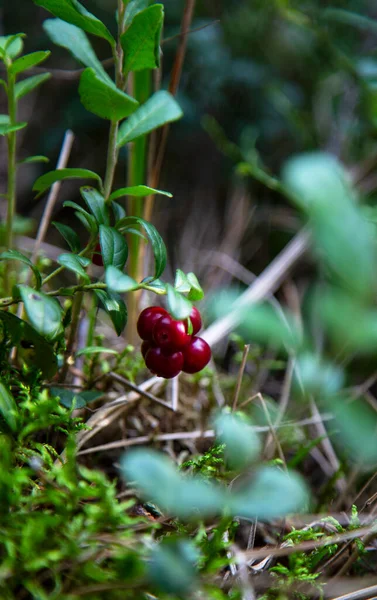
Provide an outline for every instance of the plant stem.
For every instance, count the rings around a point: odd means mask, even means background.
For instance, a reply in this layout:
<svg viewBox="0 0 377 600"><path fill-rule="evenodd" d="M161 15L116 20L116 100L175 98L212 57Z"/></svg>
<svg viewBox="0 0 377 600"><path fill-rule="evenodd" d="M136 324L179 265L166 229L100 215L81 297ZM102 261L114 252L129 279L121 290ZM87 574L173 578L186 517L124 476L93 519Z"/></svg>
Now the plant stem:
<svg viewBox="0 0 377 600"><path fill-rule="evenodd" d="M14 131L9 133L7 137L8 149L8 176L7 199L7 221L6 223L7 237L6 241L7 249L11 249L13 244L13 225L15 213L16 197L16 132ZM16 114L15 81L15 77L10 71L8 65L8 110L10 121L10 125L16 125Z"/></svg>
<svg viewBox="0 0 377 600"><path fill-rule="evenodd" d="M120 123L117 121L112 121L110 125L107 158L106 170L104 186L104 191L105 201L108 202L112 187L115 173L116 163L117 165L118 152L116 144L117 140L118 124Z"/></svg>

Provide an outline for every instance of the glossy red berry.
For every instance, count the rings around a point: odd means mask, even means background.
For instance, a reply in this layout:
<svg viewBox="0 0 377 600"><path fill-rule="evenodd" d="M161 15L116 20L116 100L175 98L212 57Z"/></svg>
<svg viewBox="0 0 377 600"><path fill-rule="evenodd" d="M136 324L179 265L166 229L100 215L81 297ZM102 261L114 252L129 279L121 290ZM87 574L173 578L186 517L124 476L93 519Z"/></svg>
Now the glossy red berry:
<svg viewBox="0 0 377 600"><path fill-rule="evenodd" d="M140 314L137 323L137 330L139 335L142 340L151 341L153 340L153 330L156 323L163 316L168 314L166 310L160 307L156 306L152 306L143 310Z"/></svg>
<svg viewBox="0 0 377 600"><path fill-rule="evenodd" d="M193 307L189 317L191 321L193 329L192 334L193 335L197 334L200 330L202 327L202 321L201 316L199 310L195 307Z"/></svg>
<svg viewBox="0 0 377 600"><path fill-rule="evenodd" d="M190 342L183 350L184 363L182 370L187 373L195 373L201 371L208 363L211 357L211 350L206 341L199 337L193 336Z"/></svg>
<svg viewBox="0 0 377 600"><path fill-rule="evenodd" d="M101 253L101 247L99 241L96 245L93 256L92 257L92 263L95 265L99 266L103 266L103 261Z"/></svg>
<svg viewBox="0 0 377 600"><path fill-rule="evenodd" d="M141 353L145 361L145 359L146 355L149 349L153 347L155 347L154 346L153 342L148 341L144 340L141 345Z"/></svg>
<svg viewBox="0 0 377 600"><path fill-rule="evenodd" d="M167 379L172 378L178 375L182 369L183 363L184 361L182 352L178 351L170 353L165 352L159 347L152 347L147 351L145 359L146 366L150 369L151 372L159 376Z"/></svg>
<svg viewBox="0 0 377 600"><path fill-rule="evenodd" d="M190 342L191 336L187 334L186 325L183 321L174 320L171 316L167 314L159 319L156 323L153 330L153 340L156 345L167 351L175 351L181 349Z"/></svg>

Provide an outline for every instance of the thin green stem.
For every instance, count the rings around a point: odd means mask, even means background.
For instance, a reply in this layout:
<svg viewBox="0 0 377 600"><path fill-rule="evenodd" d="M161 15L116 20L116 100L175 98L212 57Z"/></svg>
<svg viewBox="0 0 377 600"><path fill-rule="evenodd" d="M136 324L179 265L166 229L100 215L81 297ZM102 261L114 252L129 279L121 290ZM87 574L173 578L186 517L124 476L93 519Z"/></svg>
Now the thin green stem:
<svg viewBox="0 0 377 600"><path fill-rule="evenodd" d="M12 132L7 135L8 149L8 176L7 199L7 221L6 225L7 233L7 237L6 244L8 249L11 249L13 244L13 229L16 201L16 132ZM10 71L10 64L8 67L8 110L10 122L10 125L16 125L16 120L17 106L15 94L15 77Z"/></svg>
<svg viewBox="0 0 377 600"><path fill-rule="evenodd" d="M103 290L107 290L107 285L102 282L98 282L90 284L82 284L74 286L68 287L62 287L56 290L50 291L45 294L49 296L53 296L72 297L75 293L96 290L96 289ZM7 297L0 299L0 308L12 305L17 304L21 301L19 298Z"/></svg>
<svg viewBox="0 0 377 600"><path fill-rule="evenodd" d="M119 121L112 121L110 125L108 146L107 159L105 179L104 186L104 194L106 202L108 202L112 187L114 178L118 155L118 150L116 144L117 140L117 136Z"/></svg>

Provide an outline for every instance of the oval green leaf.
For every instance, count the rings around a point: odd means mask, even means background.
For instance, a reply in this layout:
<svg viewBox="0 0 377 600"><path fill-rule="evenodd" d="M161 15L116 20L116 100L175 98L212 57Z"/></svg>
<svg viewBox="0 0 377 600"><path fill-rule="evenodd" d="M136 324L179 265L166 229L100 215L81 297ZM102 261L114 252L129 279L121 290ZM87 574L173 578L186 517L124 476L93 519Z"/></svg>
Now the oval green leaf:
<svg viewBox="0 0 377 600"><path fill-rule="evenodd" d="M109 316L114 326L114 328L118 336L121 335L127 323L128 314L126 305L119 293L102 290L95 290L95 293L99 299L101 304L100 307L104 309Z"/></svg>
<svg viewBox="0 0 377 600"><path fill-rule="evenodd" d="M116 229L104 225L100 225L99 230L100 245L104 267L113 266L121 270L124 268L128 257L128 247L125 238Z"/></svg>
<svg viewBox="0 0 377 600"><path fill-rule="evenodd" d="M138 225L142 226L151 244L155 262L155 269L154 278L156 279L160 277L166 267L167 255L165 244L157 230L152 224L139 217L134 216L130 217L126 217L120 220L117 224L117 229L122 232L122 230L134 225Z"/></svg>
<svg viewBox="0 0 377 600"><path fill-rule="evenodd" d="M15 95L17 100L18 100L32 91L37 87L46 81L51 77L51 73L43 73L38 75L32 76L16 83L15 86Z"/></svg>
<svg viewBox="0 0 377 600"><path fill-rule="evenodd" d="M85 282L89 283L90 279L88 275L85 271L80 261L80 257L74 254L65 253L58 256L57 261L58 263L82 278Z"/></svg>
<svg viewBox="0 0 377 600"><path fill-rule="evenodd" d="M72 168L65 168L51 171L39 177L35 182L32 189L40 195L50 187L57 181L75 178L80 179L94 179L98 181L101 186L102 184L102 180L98 174L88 169Z"/></svg>
<svg viewBox="0 0 377 600"><path fill-rule="evenodd" d="M121 272L120 270L113 266L108 266L105 273L105 278L106 284L109 290L113 292L123 293L139 289L139 283L129 276Z"/></svg>
<svg viewBox="0 0 377 600"><path fill-rule="evenodd" d="M86 109L99 117L112 121L118 121L132 114L140 104L136 100L119 89L110 81L103 79L103 77L98 75L95 70L87 67L81 75L79 87L79 93L81 102Z"/></svg>
<svg viewBox="0 0 377 600"><path fill-rule="evenodd" d="M162 4L155 4L138 13L134 18L132 22L120 39L123 50L124 56L123 70L125 74L134 71L157 68L160 63L160 40L161 32L164 16L164 9Z"/></svg>
<svg viewBox="0 0 377 600"><path fill-rule="evenodd" d="M57 300L48 296L42 292L33 289L27 286L21 285L19 287L22 300L24 303L26 313L32 325L42 336L51 341L57 338L63 332L62 323L62 310Z"/></svg>
<svg viewBox="0 0 377 600"><path fill-rule="evenodd" d="M95 219L98 224L109 225L109 220L108 209L106 205L105 200L103 196L99 191L94 188L88 186L80 187L80 192L88 207L94 216Z"/></svg>
<svg viewBox="0 0 377 600"><path fill-rule="evenodd" d="M134 186L121 188L115 191L110 195L109 199L112 201L124 196L144 197L157 194L166 196L170 198L173 197L171 193L165 191L159 190L143 185Z"/></svg>
<svg viewBox="0 0 377 600"><path fill-rule="evenodd" d="M170 284L166 284L167 294L167 300L170 312L176 320L180 320L188 318L192 310L192 305L190 301L179 292L172 287Z"/></svg>
<svg viewBox="0 0 377 600"><path fill-rule="evenodd" d="M23 56L15 60L12 64L9 70L14 76L39 64L48 58L51 53L48 51L38 51Z"/></svg>
<svg viewBox="0 0 377 600"><path fill-rule="evenodd" d="M33 264L28 257L16 250L9 250L1 253L0 256L0 260L16 260L21 262L27 265L32 270L35 277L37 290L41 287L42 283L42 278L40 273L38 269Z"/></svg>

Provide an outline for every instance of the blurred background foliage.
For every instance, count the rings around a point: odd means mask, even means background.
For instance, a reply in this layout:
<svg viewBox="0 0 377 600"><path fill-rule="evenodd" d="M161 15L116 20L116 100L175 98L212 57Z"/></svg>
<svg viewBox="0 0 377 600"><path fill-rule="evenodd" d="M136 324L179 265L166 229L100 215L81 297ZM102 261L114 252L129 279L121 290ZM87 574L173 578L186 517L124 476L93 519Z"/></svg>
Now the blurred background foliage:
<svg viewBox="0 0 377 600"><path fill-rule="evenodd" d="M364 193L368 194L372 204L377 182L372 170L377 160L375 133L377 118L377 28L375 3L367 0L202 0L197 2L178 97L186 116L171 128L160 186L174 193L174 199L157 198L154 220L170 248L171 268L194 269L207 288L228 281L229 257L238 260L254 273L259 273L300 226L296 213L280 195L249 177L242 177L235 167L241 158L256 161L272 173L279 174L282 165L292 153L321 149L332 153L345 164ZM25 50L53 49L52 56L42 67L52 71L53 77L21 104L21 120L29 120L30 126L20 134L21 154L44 154L51 158L50 166L30 165L24 168L20 179L18 212L38 220L45 200L34 201L30 194L31 184L43 171L54 167L66 128L71 128L77 137L69 164L103 172L108 123L85 111L79 101L77 64L67 51L52 45L41 25L48 15L28 0L17 0L17 10L9 0L0 7L0 35L24 31L27 35ZM162 86L166 87L175 55L184 4L183 0L164 0L166 17L164 33ZM88 0L84 5L113 29L114 0ZM74 185L65 182L54 218L63 221L70 218L62 208L63 200L78 200ZM124 186L127 150L123 148L116 183ZM5 142L1 141L0 188L4 189L6 166ZM91 38L100 59L109 58L105 42ZM240 150L220 138L216 122L229 141L235 143ZM59 243L53 231L47 241Z"/></svg>

